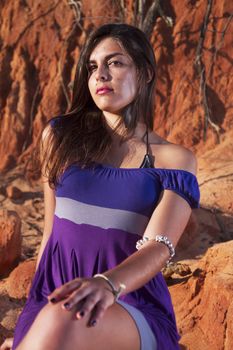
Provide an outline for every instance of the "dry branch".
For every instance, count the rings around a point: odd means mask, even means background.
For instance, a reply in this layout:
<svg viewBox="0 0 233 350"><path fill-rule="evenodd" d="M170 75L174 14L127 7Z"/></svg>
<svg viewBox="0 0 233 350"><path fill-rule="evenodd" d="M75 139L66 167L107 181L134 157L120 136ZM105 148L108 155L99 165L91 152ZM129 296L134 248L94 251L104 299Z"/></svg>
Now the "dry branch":
<svg viewBox="0 0 233 350"><path fill-rule="evenodd" d="M153 31L156 19L158 15L164 20L167 25L167 26L172 27L173 25L173 21L171 17L166 16L160 4L160 0L154 0L151 5L146 14L146 16L144 12L145 7L144 0L138 0L138 24L139 28L143 30L146 34L149 38L150 37Z"/></svg>
<svg viewBox="0 0 233 350"><path fill-rule="evenodd" d="M213 62L215 61L217 56L218 52L222 46L223 44L224 38L227 30L233 17L233 12L229 17L222 31L218 33L222 34L221 35L220 41L219 42L215 49L215 52Z"/></svg>
<svg viewBox="0 0 233 350"><path fill-rule="evenodd" d="M170 17L166 15L165 14L162 8L161 9L161 5L159 3L158 9L158 13L159 13L161 18L164 20L168 27L173 27L173 19Z"/></svg>
<svg viewBox="0 0 233 350"><path fill-rule="evenodd" d="M69 91L69 87L66 87L64 80L62 69L63 65L62 61L63 57L68 45L69 40L71 39L77 27L82 31L84 30L82 26L81 25L82 16L80 15L82 14L81 9L81 1L77 0L68 0L68 4L72 11L73 11L75 20L72 26L72 28L64 42L58 63L58 73L61 86L64 95L66 100L67 105L67 109L69 109L71 104L71 100Z"/></svg>
<svg viewBox="0 0 233 350"><path fill-rule="evenodd" d="M46 16L51 12L55 10L58 5L59 5L60 1L59 0L55 3L56 4L48 9L48 10L43 13L42 13L35 18L32 19L26 26L19 35L15 42L15 46L17 46L20 41L25 34L28 30L30 28L34 25L35 22L42 18Z"/></svg>
<svg viewBox="0 0 233 350"><path fill-rule="evenodd" d="M150 37L154 27L156 16L158 9L160 0L154 0L149 9L148 10L143 22L142 27L141 29L146 33L148 37Z"/></svg>
<svg viewBox="0 0 233 350"><path fill-rule="evenodd" d="M83 27L81 25L81 18L82 20L81 11L82 5L81 1L77 0L68 0L68 4L72 10L73 11L76 24L80 29L82 31L83 31Z"/></svg>
<svg viewBox="0 0 233 350"><path fill-rule="evenodd" d="M138 27L141 28L142 28L143 24L144 14L144 0L138 0L138 10L137 19Z"/></svg>
<svg viewBox="0 0 233 350"><path fill-rule="evenodd" d="M26 137L22 146L22 153L24 152L28 145L29 141L30 137L31 138L33 131L33 123L35 110L36 102L38 96L40 91L40 85L38 84L34 94L33 97L30 111L29 122L29 128L27 133L27 137Z"/></svg>
<svg viewBox="0 0 233 350"><path fill-rule="evenodd" d="M212 121L211 115L211 111L208 102L207 89L206 72L206 68L202 58L203 58L204 43L207 29L209 23L209 19L212 7L213 0L208 0L206 11L200 32L200 36L196 52L196 56L194 64L197 72L200 78L200 87L201 103L203 107L204 115L204 129L203 138L206 142L206 138L208 123L216 133L219 139L220 127Z"/></svg>
<svg viewBox="0 0 233 350"><path fill-rule="evenodd" d="M126 18L126 14L127 10L125 5L124 0L120 0L118 1L116 0L117 3L119 7L120 11L119 10L120 14L121 22L124 22Z"/></svg>

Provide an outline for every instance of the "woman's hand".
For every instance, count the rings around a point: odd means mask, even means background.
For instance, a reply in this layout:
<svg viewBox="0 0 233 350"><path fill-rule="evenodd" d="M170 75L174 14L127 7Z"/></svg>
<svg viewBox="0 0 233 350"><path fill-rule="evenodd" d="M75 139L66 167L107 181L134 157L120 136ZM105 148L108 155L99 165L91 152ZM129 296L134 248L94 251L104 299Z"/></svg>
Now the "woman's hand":
<svg viewBox="0 0 233 350"><path fill-rule="evenodd" d="M114 303L115 299L111 290L107 282L102 279L98 278L77 278L69 282L56 289L52 294L48 296L49 302L55 303L64 300L61 307L65 310L75 310L77 319L81 319L85 315L90 314L89 323L90 326L95 326L98 321L100 320L107 308L111 306Z"/></svg>
<svg viewBox="0 0 233 350"><path fill-rule="evenodd" d="M13 338L9 338L5 339L4 343L1 345L0 350L12 350L13 344Z"/></svg>

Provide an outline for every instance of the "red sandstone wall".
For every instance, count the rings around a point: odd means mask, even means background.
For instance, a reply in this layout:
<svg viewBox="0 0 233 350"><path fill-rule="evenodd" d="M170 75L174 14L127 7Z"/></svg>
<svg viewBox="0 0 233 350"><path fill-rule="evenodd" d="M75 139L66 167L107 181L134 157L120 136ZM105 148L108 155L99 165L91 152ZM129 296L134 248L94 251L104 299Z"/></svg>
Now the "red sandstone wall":
<svg viewBox="0 0 233 350"><path fill-rule="evenodd" d="M65 111L67 104L62 85L62 79L67 89L74 72L74 64L77 60L80 48L85 39L86 34L92 27L103 23L123 20L118 5L113 6L111 1L83 1L81 24L85 31L74 25L74 12L66 2L48 0L44 2L28 0L23 1L13 0L9 1L1 1L0 6L0 121L0 171L8 170L27 156L46 120L55 114ZM166 1L162 4L164 13L173 19L174 27L168 27L162 18L157 18L152 40L158 64L157 101L155 115L155 126L158 132L172 140L181 143L198 151L214 147L217 137L210 126L207 133L207 142L203 144L203 134L204 116L200 92L200 80L194 69L195 54L200 34L200 29L206 9L207 1ZM206 67L208 100L212 121L220 128L220 141L225 138L233 123L231 92L233 88L233 48L232 43L233 21L229 16L233 11L233 6L229 0L214 2L210 17L210 21L204 42L203 61ZM132 19L132 2L127 1L127 21ZM224 38L222 32L227 25Z"/></svg>

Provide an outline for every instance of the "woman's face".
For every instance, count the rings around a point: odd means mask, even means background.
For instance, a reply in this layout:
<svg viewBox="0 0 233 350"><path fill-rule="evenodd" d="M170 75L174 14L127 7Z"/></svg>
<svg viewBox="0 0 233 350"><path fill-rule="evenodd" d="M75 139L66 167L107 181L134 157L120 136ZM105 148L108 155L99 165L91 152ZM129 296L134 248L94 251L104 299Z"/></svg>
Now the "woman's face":
<svg viewBox="0 0 233 350"><path fill-rule="evenodd" d="M119 43L111 37L103 39L95 48L90 55L89 63L87 61L87 66L89 74L88 85L92 98L99 109L107 112L120 114L123 108L125 107L133 101L136 95L137 89L137 77L136 68L131 58Z"/></svg>

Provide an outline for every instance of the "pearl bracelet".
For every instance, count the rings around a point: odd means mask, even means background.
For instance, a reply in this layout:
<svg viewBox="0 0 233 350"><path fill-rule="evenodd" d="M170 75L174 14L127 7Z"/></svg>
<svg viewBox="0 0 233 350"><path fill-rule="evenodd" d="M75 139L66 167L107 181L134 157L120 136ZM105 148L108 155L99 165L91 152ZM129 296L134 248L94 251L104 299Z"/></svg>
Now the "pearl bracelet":
<svg viewBox="0 0 233 350"><path fill-rule="evenodd" d="M125 285L121 283L119 287L119 289L116 289L112 281L106 276L102 274L96 274L92 277L97 278L101 278L105 280L111 288L111 291L114 296L115 301L117 301L121 293L126 287Z"/></svg>
<svg viewBox="0 0 233 350"><path fill-rule="evenodd" d="M149 237L144 237L136 242L136 249L139 250L141 246L142 246L147 242L153 240L154 240L157 242L165 244L168 248L169 250L170 256L166 263L167 267L170 263L170 262L175 255L175 250L172 243L171 242L168 238L167 236L160 235L156 235L155 238L151 239L147 238Z"/></svg>

